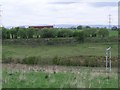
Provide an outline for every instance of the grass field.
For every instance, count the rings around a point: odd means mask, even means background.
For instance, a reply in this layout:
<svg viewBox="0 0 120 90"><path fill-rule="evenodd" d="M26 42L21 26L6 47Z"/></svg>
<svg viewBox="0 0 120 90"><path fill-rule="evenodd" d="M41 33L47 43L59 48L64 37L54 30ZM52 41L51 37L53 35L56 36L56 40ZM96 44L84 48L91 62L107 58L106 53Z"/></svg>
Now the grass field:
<svg viewBox="0 0 120 90"><path fill-rule="evenodd" d="M9 64L3 65L4 69L3 70L3 88L39 88L117 88L118 86L118 82L117 69L115 68L113 68L111 73L108 74L108 72L106 75L105 68L94 68L88 67L90 68L82 67L70 67L56 66L56 70L55 68L54 72L52 68L55 66L29 66L17 64L18 65Z"/></svg>
<svg viewBox="0 0 120 90"><path fill-rule="evenodd" d="M118 36L118 31L109 31L109 35L110 37L113 36Z"/></svg>
<svg viewBox="0 0 120 90"><path fill-rule="evenodd" d="M112 72L108 75L108 72L106 75L105 67L91 67L71 66L52 66L54 65L48 66L33 65L17 64L3 64L3 77L2 84L3 88L49 88L116 88L118 87L118 83L117 68L112 68ZM8 57L25 58L23 57L30 56L38 56L52 58L50 57L61 56L63 57L68 56L77 56L82 55L87 56L91 55L96 56L105 56L106 52L105 53L106 48L111 46L112 48L112 56L118 56L118 44L116 43L109 43L105 42L107 43L86 43L82 44L66 45L44 45L39 46L29 45L15 45L9 44L11 45L5 44L2 47L2 51L3 56Z"/></svg>
<svg viewBox="0 0 120 90"><path fill-rule="evenodd" d="M1 39L0 40L0 89L2 89L2 81L1 83L2 79L2 63L1 65L2 59L2 50Z"/></svg>
<svg viewBox="0 0 120 90"><path fill-rule="evenodd" d="M118 54L118 44L116 43L108 43L110 44L106 43L85 43L83 44L67 45L60 45L62 46L56 45L57 46L53 45L38 46L22 45L3 45L2 49L3 56L7 57L11 56L9 57L15 57L22 58L28 56L35 56L48 57L61 56L65 57L63 56L73 56L86 55L101 56L105 56L106 51L105 53L106 48L111 46L112 48L112 56L117 56Z"/></svg>

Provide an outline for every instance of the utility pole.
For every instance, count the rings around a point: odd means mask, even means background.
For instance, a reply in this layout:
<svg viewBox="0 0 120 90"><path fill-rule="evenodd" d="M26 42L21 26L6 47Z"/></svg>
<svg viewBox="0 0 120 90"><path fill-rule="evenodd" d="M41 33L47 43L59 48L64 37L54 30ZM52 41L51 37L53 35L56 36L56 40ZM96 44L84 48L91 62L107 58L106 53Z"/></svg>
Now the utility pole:
<svg viewBox="0 0 120 90"><path fill-rule="evenodd" d="M112 20L111 22L111 16L113 15L109 14L109 22L108 20L109 25L109 29L111 29L111 24Z"/></svg>

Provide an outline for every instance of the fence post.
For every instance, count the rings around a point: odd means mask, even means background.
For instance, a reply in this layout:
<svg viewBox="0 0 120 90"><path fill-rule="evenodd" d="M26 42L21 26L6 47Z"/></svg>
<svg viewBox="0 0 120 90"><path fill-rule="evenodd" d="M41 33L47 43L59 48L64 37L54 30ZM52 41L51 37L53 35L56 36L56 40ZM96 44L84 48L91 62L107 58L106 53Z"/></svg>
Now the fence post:
<svg viewBox="0 0 120 90"><path fill-rule="evenodd" d="M110 47L106 49L106 72L108 68L109 68L110 73L111 71L111 47ZM108 66L109 63L109 67ZM108 61L108 59L109 59L109 60Z"/></svg>

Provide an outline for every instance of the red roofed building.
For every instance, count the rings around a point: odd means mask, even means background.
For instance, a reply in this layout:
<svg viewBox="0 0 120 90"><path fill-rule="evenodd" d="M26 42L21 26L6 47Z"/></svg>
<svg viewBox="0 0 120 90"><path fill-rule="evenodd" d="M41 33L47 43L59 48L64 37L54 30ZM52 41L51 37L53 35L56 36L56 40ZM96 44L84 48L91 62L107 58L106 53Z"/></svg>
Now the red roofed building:
<svg viewBox="0 0 120 90"><path fill-rule="evenodd" d="M31 26L29 27L36 28L41 28L39 29L44 28L53 28L53 26L51 25L49 26Z"/></svg>

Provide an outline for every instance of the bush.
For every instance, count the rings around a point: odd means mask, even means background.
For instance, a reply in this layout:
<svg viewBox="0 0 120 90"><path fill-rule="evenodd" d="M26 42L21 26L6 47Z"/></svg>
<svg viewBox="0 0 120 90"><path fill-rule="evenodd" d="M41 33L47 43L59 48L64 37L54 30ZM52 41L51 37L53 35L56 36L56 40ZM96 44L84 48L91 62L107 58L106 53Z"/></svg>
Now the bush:
<svg viewBox="0 0 120 90"><path fill-rule="evenodd" d="M20 63L20 59L19 58L7 57L2 56L2 63Z"/></svg>
<svg viewBox="0 0 120 90"><path fill-rule="evenodd" d="M95 28L89 28L84 30L85 37L96 37L97 35L98 30Z"/></svg>
<svg viewBox="0 0 120 90"><path fill-rule="evenodd" d="M18 35L17 34L19 30L19 28L12 28L11 30L10 28L10 32L12 39L17 39Z"/></svg>
<svg viewBox="0 0 120 90"><path fill-rule="evenodd" d="M3 39L7 39L7 29L3 27L2 30L2 37Z"/></svg>
<svg viewBox="0 0 120 90"><path fill-rule="evenodd" d="M24 28L20 28L18 32L18 36L22 39L27 39L27 30Z"/></svg>
<svg viewBox="0 0 120 90"><path fill-rule="evenodd" d="M7 29L6 34L7 39L10 39L10 30L8 30Z"/></svg>
<svg viewBox="0 0 120 90"><path fill-rule="evenodd" d="M60 62L61 58L57 56L55 56L52 61L54 63L52 64L59 65L60 65Z"/></svg>
<svg viewBox="0 0 120 90"><path fill-rule="evenodd" d="M33 37L35 30L33 28L29 28L25 30L27 30L27 38L33 38Z"/></svg>
<svg viewBox="0 0 120 90"><path fill-rule="evenodd" d="M76 27L78 28L76 29L80 29L84 28L80 25Z"/></svg>
<svg viewBox="0 0 120 90"><path fill-rule="evenodd" d="M100 30L99 28L98 35L98 36L103 37L108 37L109 35L109 31L107 29L103 28L101 28Z"/></svg>
<svg viewBox="0 0 120 90"><path fill-rule="evenodd" d="M73 34L73 37L79 37L79 34L80 30L75 30Z"/></svg>
<svg viewBox="0 0 120 90"><path fill-rule="evenodd" d="M90 57L88 60L88 66L92 67L96 67L97 63L96 64L97 60L96 61L95 57Z"/></svg>
<svg viewBox="0 0 120 90"><path fill-rule="evenodd" d="M92 28L89 26L85 26L86 29Z"/></svg>
<svg viewBox="0 0 120 90"><path fill-rule="evenodd" d="M72 37L73 35L73 31L68 29L62 29L58 31L58 37Z"/></svg>
<svg viewBox="0 0 120 90"><path fill-rule="evenodd" d="M32 65L38 64L39 60L39 58L34 56L30 56L32 57L25 57L21 62L21 64L34 64Z"/></svg>
<svg viewBox="0 0 120 90"><path fill-rule="evenodd" d="M105 57L101 56L82 56L66 57L60 57L56 56L53 58L45 57L47 58L42 58L38 56L34 56L26 57L22 59L18 58L8 57L3 56L2 59L2 63L18 63L32 65L58 65L73 66L80 66L95 67L105 67ZM112 57L112 60L114 60L112 64L112 67L117 67L118 63L118 57Z"/></svg>
<svg viewBox="0 0 120 90"><path fill-rule="evenodd" d="M78 33L78 38L77 38L79 42L84 42L85 36L83 31L82 31Z"/></svg>
<svg viewBox="0 0 120 90"><path fill-rule="evenodd" d="M43 28L40 33L40 36L43 38L53 38L57 37L57 30L55 29L51 29Z"/></svg>
<svg viewBox="0 0 120 90"><path fill-rule="evenodd" d="M118 30L117 26L114 26L110 29L115 31Z"/></svg>
<svg viewBox="0 0 120 90"><path fill-rule="evenodd" d="M41 29L36 29L38 28L34 29L34 36L37 38L39 38L41 34Z"/></svg>
<svg viewBox="0 0 120 90"><path fill-rule="evenodd" d="M2 57L2 63L13 63L14 61L12 57L6 57L8 58Z"/></svg>

